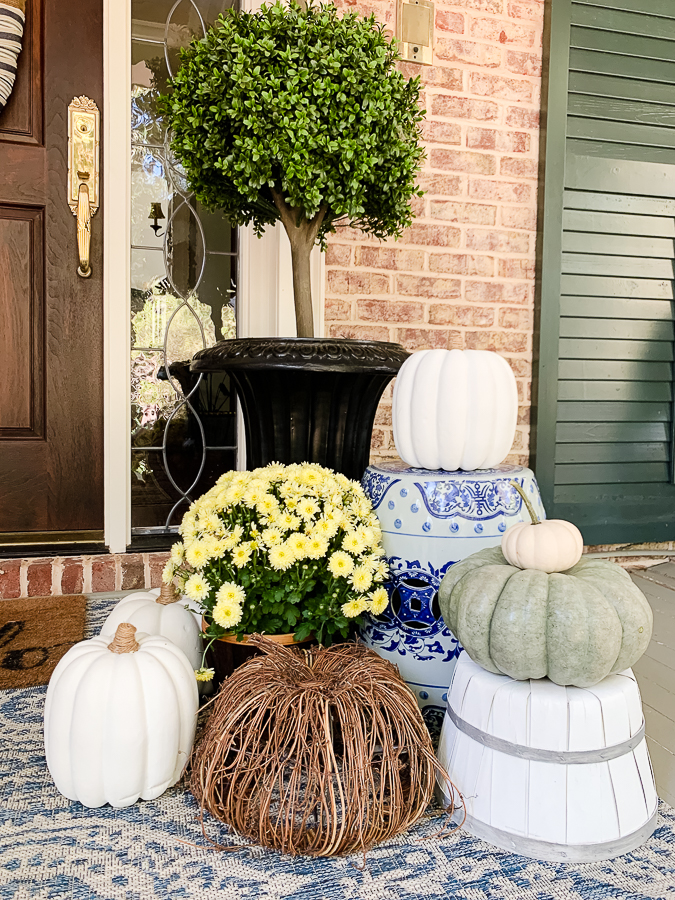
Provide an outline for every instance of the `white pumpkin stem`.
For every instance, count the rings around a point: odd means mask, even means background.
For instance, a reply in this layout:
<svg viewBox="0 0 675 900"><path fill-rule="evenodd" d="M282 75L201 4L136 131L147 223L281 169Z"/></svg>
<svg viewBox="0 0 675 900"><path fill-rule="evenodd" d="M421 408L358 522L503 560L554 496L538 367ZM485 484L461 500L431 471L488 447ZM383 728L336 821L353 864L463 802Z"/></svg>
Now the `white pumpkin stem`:
<svg viewBox="0 0 675 900"><path fill-rule="evenodd" d="M168 605L178 601L180 596L172 581L170 584L162 583L159 596L156 598L156 602L163 605Z"/></svg>
<svg viewBox="0 0 675 900"><path fill-rule="evenodd" d="M540 524L540 520L530 501L522 487L516 481L511 481L510 483L516 490L521 497L531 518L532 524Z"/></svg>
<svg viewBox="0 0 675 900"><path fill-rule="evenodd" d="M112 652L119 654L135 652L139 649L140 645L135 639L136 627L129 623L120 623L117 628L113 641L108 645L108 649Z"/></svg>

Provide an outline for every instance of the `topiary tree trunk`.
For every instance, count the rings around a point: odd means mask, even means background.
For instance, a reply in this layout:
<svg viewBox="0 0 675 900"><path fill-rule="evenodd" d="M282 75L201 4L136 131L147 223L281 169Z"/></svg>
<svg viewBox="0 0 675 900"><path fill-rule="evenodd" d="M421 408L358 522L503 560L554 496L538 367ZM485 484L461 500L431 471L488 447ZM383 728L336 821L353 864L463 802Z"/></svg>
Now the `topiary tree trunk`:
<svg viewBox="0 0 675 900"><path fill-rule="evenodd" d="M312 219L307 219L302 209L288 205L279 189L273 188L271 192L291 245L294 300L298 337L314 337L313 309L312 305L310 261L312 248L316 242L319 231L328 208L323 204Z"/></svg>

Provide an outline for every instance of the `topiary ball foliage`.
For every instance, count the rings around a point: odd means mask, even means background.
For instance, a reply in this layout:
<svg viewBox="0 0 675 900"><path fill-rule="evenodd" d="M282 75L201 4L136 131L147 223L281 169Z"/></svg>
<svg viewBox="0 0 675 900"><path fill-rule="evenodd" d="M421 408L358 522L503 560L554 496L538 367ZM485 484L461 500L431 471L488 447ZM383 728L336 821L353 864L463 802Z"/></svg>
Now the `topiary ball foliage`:
<svg viewBox="0 0 675 900"><path fill-rule="evenodd" d="M376 237L398 236L412 221L411 198L423 194L416 186L416 176L425 152L420 145L419 77L408 81L396 68L399 54L373 16L362 18L352 11L340 16L332 4L309 5L307 9L275 3L252 13L227 10L202 40L195 41L182 52L182 66L171 82L172 92L162 98L162 107L173 131L171 147L185 169L190 186L205 207L222 210L236 225L253 223L257 235L281 217L271 189L280 190L287 205L300 211L299 215L318 222L311 239L323 245L337 218L347 220Z"/></svg>

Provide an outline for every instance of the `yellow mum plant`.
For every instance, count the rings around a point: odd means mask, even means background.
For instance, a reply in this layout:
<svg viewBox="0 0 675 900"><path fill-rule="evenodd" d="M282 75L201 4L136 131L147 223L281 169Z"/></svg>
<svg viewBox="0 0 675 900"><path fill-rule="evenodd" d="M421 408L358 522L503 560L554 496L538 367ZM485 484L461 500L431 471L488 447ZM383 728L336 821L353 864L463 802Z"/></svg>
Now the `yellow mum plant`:
<svg viewBox="0 0 675 900"><path fill-rule="evenodd" d="M229 472L220 477L216 485L191 506L180 525L181 542L174 545L163 575L165 582L174 580L186 596L200 605L208 626L204 634L213 641L227 633L242 637L247 633L279 634L293 632L297 641L313 633L322 644L329 646L338 634L346 638L351 624L366 610L378 614L387 602L387 592L380 586L387 574L379 522L360 484L317 464L272 465L249 472Z"/></svg>

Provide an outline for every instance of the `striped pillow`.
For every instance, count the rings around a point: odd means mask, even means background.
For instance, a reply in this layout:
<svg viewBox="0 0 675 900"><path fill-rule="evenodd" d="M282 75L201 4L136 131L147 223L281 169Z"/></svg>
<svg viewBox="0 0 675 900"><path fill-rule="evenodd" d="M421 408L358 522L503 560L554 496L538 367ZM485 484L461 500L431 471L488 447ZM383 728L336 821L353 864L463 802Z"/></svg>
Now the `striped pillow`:
<svg viewBox="0 0 675 900"><path fill-rule="evenodd" d="M8 100L13 88L17 70L17 60L21 50L25 19L25 0L0 0L0 111L1 113Z"/></svg>

